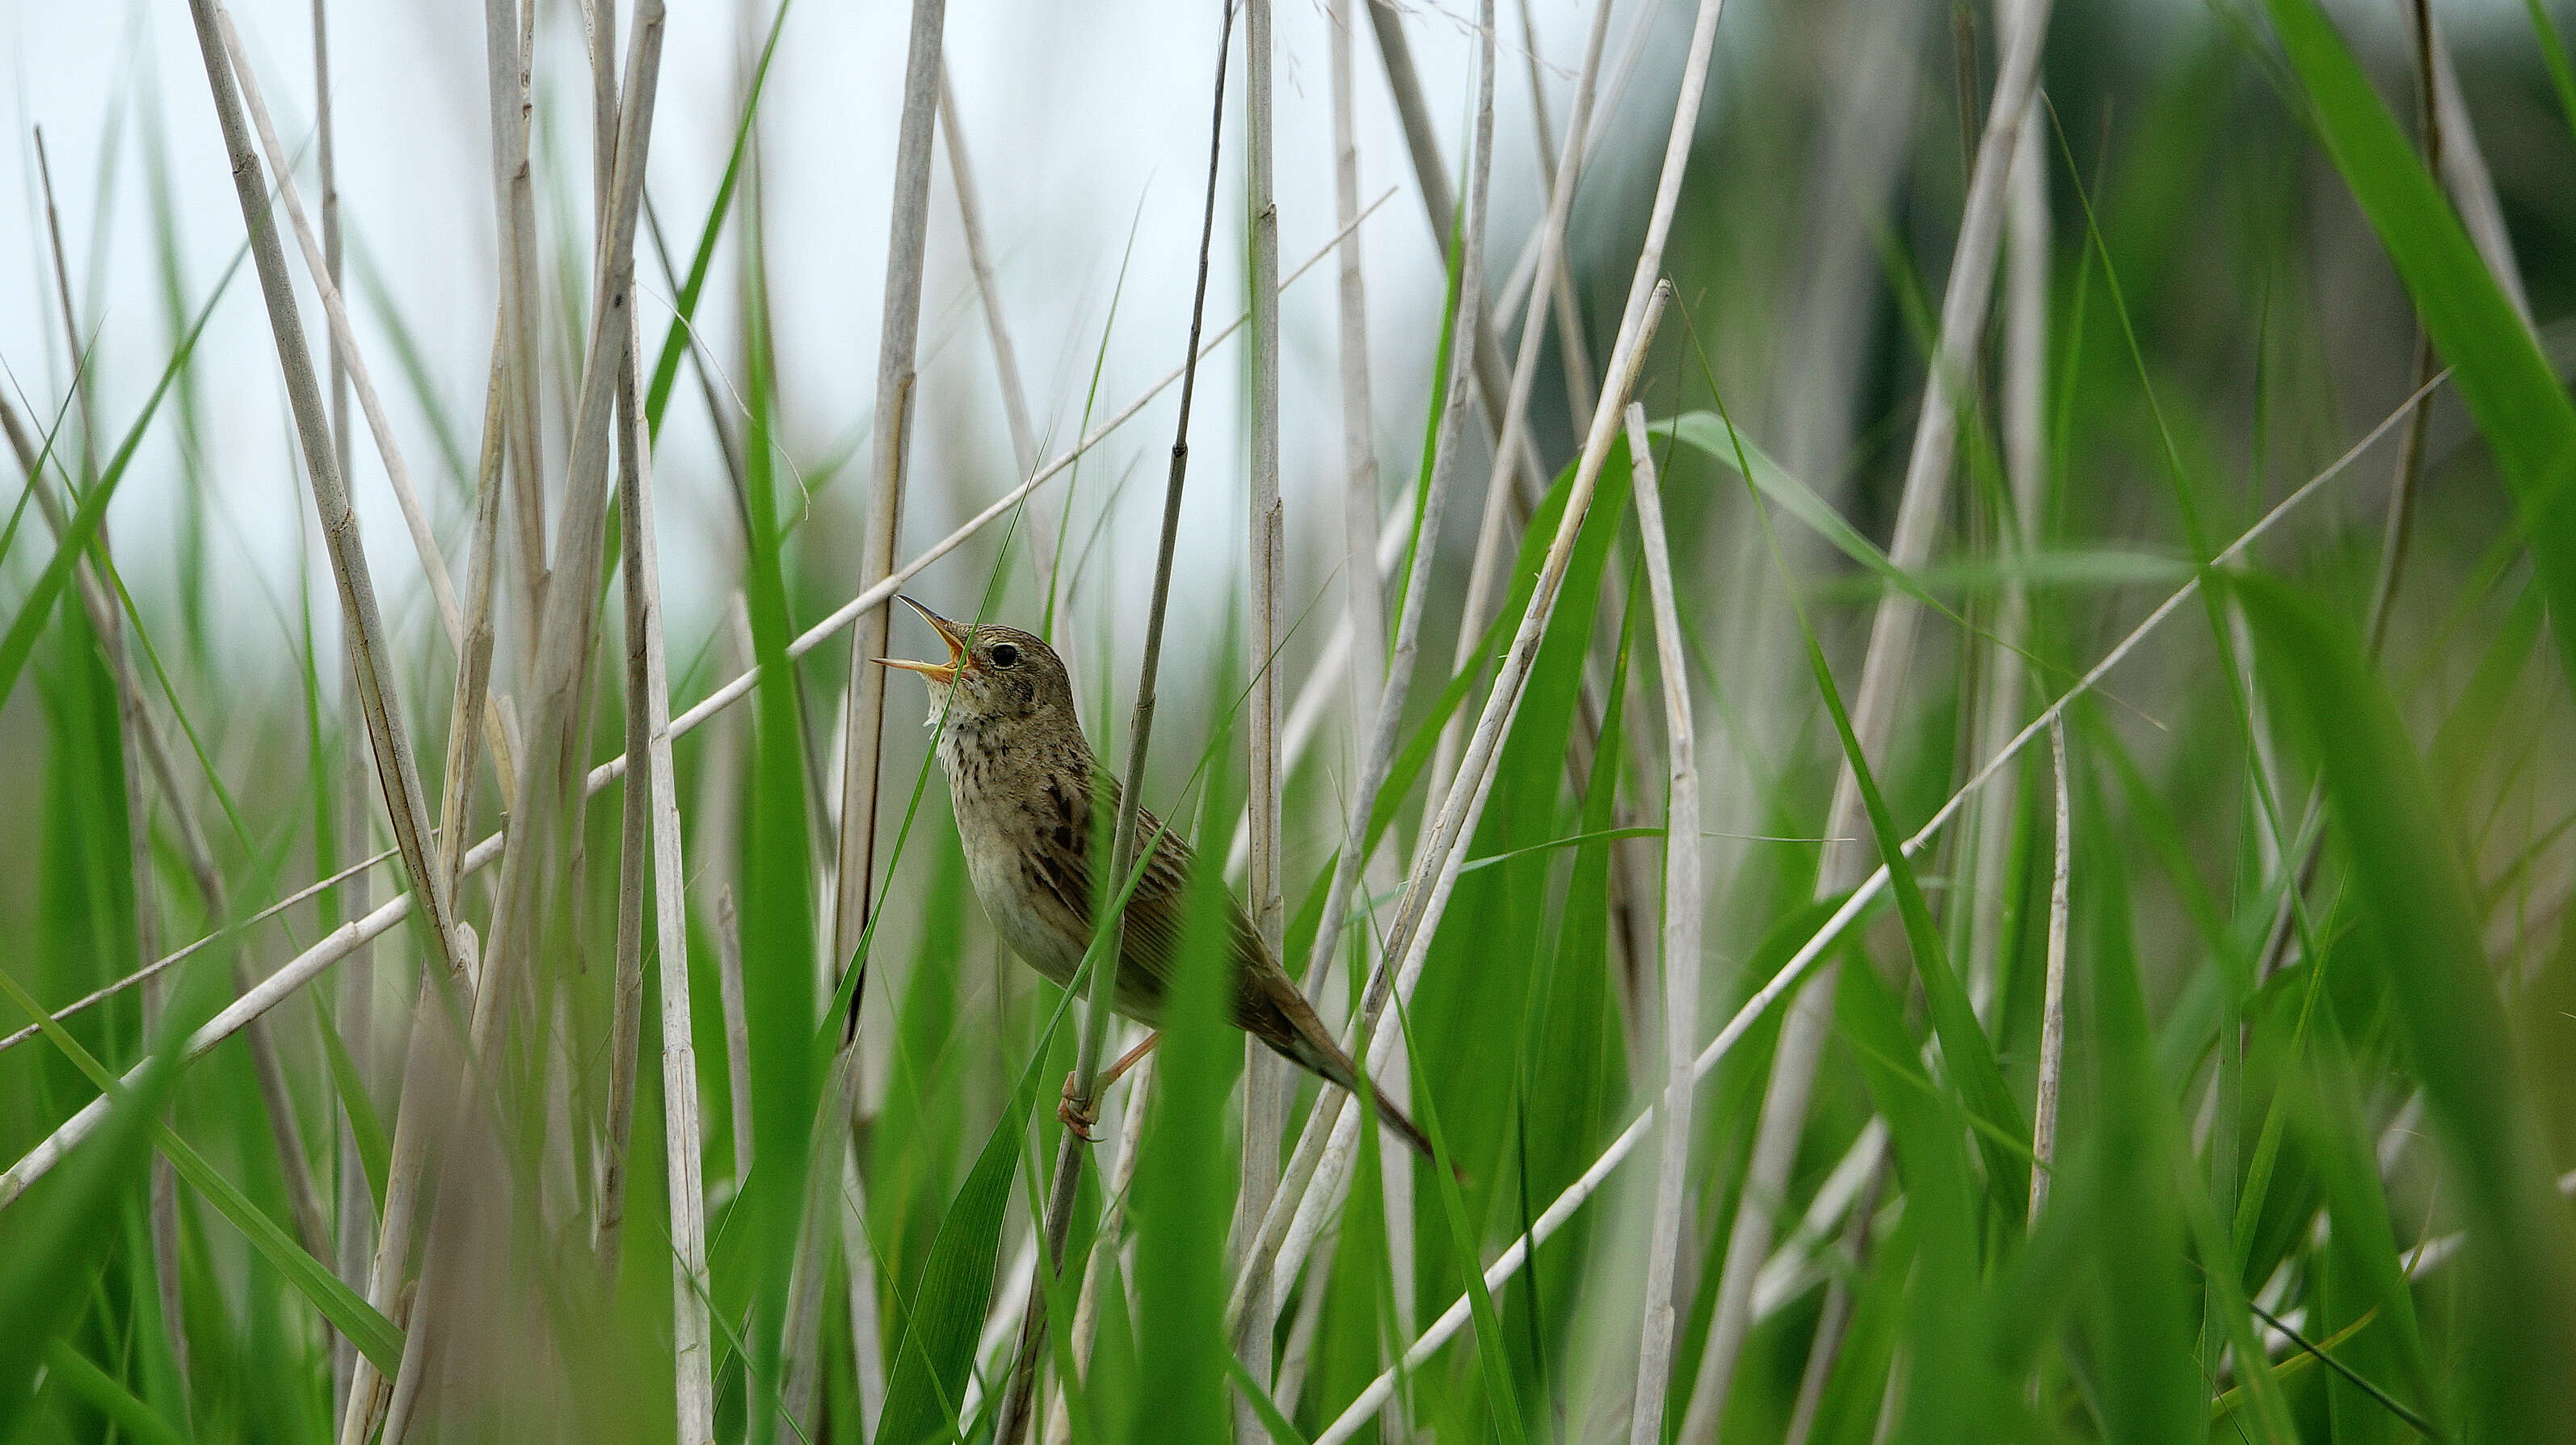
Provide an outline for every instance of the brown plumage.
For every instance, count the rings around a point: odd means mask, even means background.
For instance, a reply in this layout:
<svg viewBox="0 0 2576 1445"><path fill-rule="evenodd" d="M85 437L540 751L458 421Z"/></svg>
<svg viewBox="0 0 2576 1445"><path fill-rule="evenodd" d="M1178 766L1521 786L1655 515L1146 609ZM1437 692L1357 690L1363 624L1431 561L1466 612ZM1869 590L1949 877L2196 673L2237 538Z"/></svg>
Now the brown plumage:
<svg viewBox="0 0 2576 1445"><path fill-rule="evenodd" d="M1097 790L1105 790L1100 818L1112 818L1120 796L1118 782L1099 767L1081 729L1066 668L1042 638L1013 628L953 623L903 597L938 633L952 654L948 664L880 660L921 674L931 687L930 721L945 724L938 746L974 891L1002 937L1024 961L1061 985L1070 983L1091 940L1093 887L1087 850ZM1119 1014L1158 1028L1181 950L1188 876L1197 863L1189 844L1140 807L1137 837L1153 850L1127 907L1115 1005ZM1358 1071L1270 951L1230 892L1226 905L1233 969L1232 1022L1299 1066L1344 1090L1357 1091ZM1426 1136L1380 1092L1375 1097L1381 1119L1427 1158L1432 1152Z"/></svg>

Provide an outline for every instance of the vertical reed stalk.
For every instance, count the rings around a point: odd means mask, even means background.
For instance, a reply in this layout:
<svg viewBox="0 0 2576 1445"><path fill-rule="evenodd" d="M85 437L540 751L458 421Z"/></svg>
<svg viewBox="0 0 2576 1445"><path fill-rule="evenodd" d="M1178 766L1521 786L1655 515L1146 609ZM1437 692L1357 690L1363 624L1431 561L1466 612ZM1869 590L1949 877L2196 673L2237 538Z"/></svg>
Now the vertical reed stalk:
<svg viewBox="0 0 2576 1445"><path fill-rule="evenodd" d="M547 590L538 647L530 666L529 753L514 782L510 844L504 852L489 950L473 991L468 1056L489 1059L506 1000L532 971L569 902L569 866L587 793L580 726L595 625L595 589L579 580L597 577L604 543L613 404L633 333L633 246L658 87L665 14L659 0L639 0L626 59L609 225L602 232L558 544L550 565L575 583ZM436 1285L443 1242L434 1236L424 1259L421 1306L405 1339L403 1375L417 1375L433 1330L424 1319L444 1302ZM354 1391L341 1445L362 1445L366 1432L359 1391ZM453 1117L472 1117L468 1102L478 1083L469 1069ZM404 1415L409 1394L399 1379L389 1435ZM389 1248L379 1244L379 1287L389 1286L381 1269Z"/></svg>
<svg viewBox="0 0 2576 1445"><path fill-rule="evenodd" d="M1318 985L1339 942L1353 890L1365 864L1367 824L1392 762L1415 663L1439 529L1455 481L1473 374L1473 340L1481 323L1493 122L1495 36L1487 23L1480 44L1478 99L1468 160L1470 179L1443 402L1425 495L1411 582L1406 588L1395 648L1347 819L1345 843L1335 867L1309 965L1310 988ZM1321 1192L1311 1188L1329 1139L1341 1139L1331 1128L1344 1111L1346 1095L1327 1090L1311 1113L1285 1174L1265 1195L1261 1221L1239 1263L1229 1305L1229 1317L1245 1317L1301 1265L1313 1237L1292 1232L1299 1197L1333 1196L1349 1160L1341 1159ZM1373 1054L1364 1065L1371 1075L1385 1066L1388 1058ZM1365 1038L1377 1019L1371 1012L1357 1036ZM1380 959L1371 978L1382 978L1387 963ZM1357 1115L1352 1115L1351 1142L1356 1145Z"/></svg>
<svg viewBox="0 0 2576 1445"><path fill-rule="evenodd" d="M942 55L945 0L913 0L898 130L875 394L872 479L858 571L863 585L881 581L895 566L917 388L916 353ZM861 614L853 631L848 687L841 719L841 786L832 911L832 958L845 967L865 967L857 955L874 904L876 831L886 674L867 660L888 652L889 610L883 603ZM784 1408L800 1419L810 1404L828 1232L847 1134L862 986L852 991L844 1049L827 1072L816 1135L819 1150L807 1164L808 1204L799 1239L787 1329Z"/></svg>
<svg viewBox="0 0 2576 1445"><path fill-rule="evenodd" d="M2037 1167L2032 1171L2029 1210L2032 1229L2036 1229L2048 1195L2055 1160L2064 1046L2064 994L2070 905L2071 841L2069 785L2063 721L2052 717L2049 728L2054 780L2054 859L2046 950L2042 1026L2034 1114L2033 1149Z"/></svg>
<svg viewBox="0 0 2576 1445"><path fill-rule="evenodd" d="M1666 1081L1659 1124L1661 1142L1630 1438L1632 1445L1659 1445L1671 1370L1679 1255L1688 1217L1685 1177L1690 1149L1698 1026L1699 952L1705 902L1700 876L1699 781L1694 725L1677 598L1643 407L1632 402L1625 416L1634 496L1656 629L1658 667L1663 686L1669 768L1663 905L1664 1045Z"/></svg>
<svg viewBox="0 0 2576 1445"><path fill-rule="evenodd" d="M1273 42L1271 0L1245 0L1247 168L1251 278L1249 532L1251 609L1247 653L1255 666L1248 703L1248 819L1251 837L1247 889L1250 917L1271 958L1284 953L1285 910L1282 871L1282 771L1278 653L1284 566L1284 512L1279 490L1280 442L1278 256L1278 213L1273 191ZM1238 1259L1258 1226L1261 1203L1277 1188L1289 1082L1286 1062L1249 1035L1243 1041L1245 1056L1240 1184L1230 1239ZM1278 1308L1276 1291L1260 1290L1237 1327L1234 1346L1255 1386L1266 1392L1272 1382L1272 1347ZM1268 1435L1247 1398L1238 1392L1233 1403L1237 1445L1259 1445Z"/></svg>
<svg viewBox="0 0 2576 1445"><path fill-rule="evenodd" d="M915 366L945 5L945 0L914 0L898 135L876 385L873 476L859 567L861 586L873 585L894 570L916 379ZM833 954L846 963L855 951L870 912L885 673L866 661L887 651L889 612L882 604L862 615L854 629L845 739Z"/></svg>
<svg viewBox="0 0 2576 1445"><path fill-rule="evenodd" d="M680 1445L712 1445L715 1438L705 1204L702 1176L703 1141L689 989L685 862L671 739L667 651L664 638L649 438L637 388L639 355L630 336L628 366L619 397L626 428L621 443L633 462L620 470L631 691L641 691L647 774L643 785L630 767L628 790L647 795L656 948L659 956L661 1056L673 1287L675 1398Z"/></svg>

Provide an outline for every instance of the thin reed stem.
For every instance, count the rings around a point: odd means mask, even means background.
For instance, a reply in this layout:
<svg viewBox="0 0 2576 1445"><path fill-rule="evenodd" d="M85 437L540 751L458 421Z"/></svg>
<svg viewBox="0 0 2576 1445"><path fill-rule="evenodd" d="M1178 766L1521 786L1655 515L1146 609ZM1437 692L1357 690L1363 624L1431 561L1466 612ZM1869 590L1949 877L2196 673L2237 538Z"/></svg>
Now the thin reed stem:
<svg viewBox="0 0 2576 1445"><path fill-rule="evenodd" d="M631 689L640 686L649 786L636 790L647 794L656 949L658 953L665 1159L672 1261L676 1416L680 1445L713 1445L715 1435L705 1198L701 1171L704 1148L689 985L685 860L670 725L667 649L663 632L657 530L652 489L651 448L638 390L640 354L630 336L627 373L621 387L624 449L635 461L620 470Z"/></svg>
<svg viewBox="0 0 2576 1445"><path fill-rule="evenodd" d="M1246 40L1246 165L1251 303L1248 547L1251 600L1246 653L1255 663L1247 705L1249 854L1246 891L1250 918L1270 959L1284 954L1286 914L1282 873L1284 780L1277 659L1285 578L1285 514L1280 494L1279 219L1274 193L1272 10L1270 0L1243 0ZM1258 1039L1246 1035L1244 1049L1242 1137L1235 1216L1229 1232L1230 1257L1239 1257L1258 1227L1260 1204L1276 1189L1290 1084L1289 1065ZM1272 1351L1278 1308L1276 1291L1260 1290L1235 1328L1234 1347L1255 1387L1266 1392L1272 1383ZM1234 1399L1234 1436L1239 1445L1262 1445L1268 1434L1249 1400L1239 1392Z"/></svg>
<svg viewBox="0 0 2576 1445"><path fill-rule="evenodd" d="M1656 630L1657 660L1663 686L1668 762L1662 949L1666 1078L1654 1209L1630 1437L1631 1445L1661 1445L1676 1321L1677 1266L1688 1218L1685 1175L1690 1151L1694 1087L1693 1048L1698 1033L1700 948L1706 898L1700 880L1699 777L1695 730L1679 610L1657 478L1642 405L1631 402L1625 416L1634 497Z"/></svg>
<svg viewBox="0 0 2576 1445"><path fill-rule="evenodd" d="M2037 1167L2032 1171L2028 1213L2035 1230L2047 1199L2055 1161L2064 1045L2064 992L2070 913L2071 852L2070 795L2063 720L2051 718L2049 732L2054 781L2054 859L2046 949L2041 1039L2034 1112L2033 1151Z"/></svg>

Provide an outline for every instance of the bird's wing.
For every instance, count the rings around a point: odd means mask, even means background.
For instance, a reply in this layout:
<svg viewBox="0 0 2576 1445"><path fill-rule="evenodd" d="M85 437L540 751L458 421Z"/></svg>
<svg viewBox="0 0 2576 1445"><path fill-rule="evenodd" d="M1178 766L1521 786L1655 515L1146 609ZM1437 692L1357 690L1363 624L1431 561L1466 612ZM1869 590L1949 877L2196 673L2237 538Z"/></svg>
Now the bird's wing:
<svg viewBox="0 0 2576 1445"><path fill-rule="evenodd" d="M1138 845L1152 848L1126 910L1118 993L1118 1011L1150 1024L1158 1024L1163 1004L1174 981L1187 924L1188 880L1197 860L1185 838L1167 830L1150 810L1139 808L1137 826ZM1093 920L1093 878L1083 849L1042 850L1039 881L1088 931ZM1229 939L1238 956L1265 958L1258 935L1231 893L1224 895ZM1047 786L1060 817L1088 822L1092 807L1089 790L1053 781ZM1095 776L1092 786L1106 789L1107 807L1114 811L1120 794L1116 780Z"/></svg>

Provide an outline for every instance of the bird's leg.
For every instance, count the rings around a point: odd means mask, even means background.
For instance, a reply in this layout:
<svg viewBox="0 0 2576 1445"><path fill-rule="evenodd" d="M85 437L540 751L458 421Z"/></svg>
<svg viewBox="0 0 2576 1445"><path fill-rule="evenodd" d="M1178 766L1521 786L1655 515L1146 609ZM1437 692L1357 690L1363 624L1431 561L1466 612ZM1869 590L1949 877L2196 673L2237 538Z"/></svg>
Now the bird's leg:
<svg viewBox="0 0 2576 1445"><path fill-rule="evenodd" d="M1144 1040L1124 1054L1106 1069L1098 1081L1098 1091L1103 1092L1142 1061L1162 1041L1159 1031L1150 1033Z"/></svg>
<svg viewBox="0 0 2576 1445"><path fill-rule="evenodd" d="M1117 1081L1144 1059L1161 1040L1157 1031L1124 1054L1101 1073L1095 1082L1092 1105L1085 1109L1078 1096L1076 1073L1068 1073L1058 1110L1059 1121L1079 1138L1087 1142L1096 1142L1091 1128L1097 1123L1097 1100Z"/></svg>

